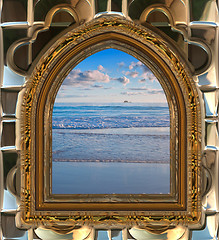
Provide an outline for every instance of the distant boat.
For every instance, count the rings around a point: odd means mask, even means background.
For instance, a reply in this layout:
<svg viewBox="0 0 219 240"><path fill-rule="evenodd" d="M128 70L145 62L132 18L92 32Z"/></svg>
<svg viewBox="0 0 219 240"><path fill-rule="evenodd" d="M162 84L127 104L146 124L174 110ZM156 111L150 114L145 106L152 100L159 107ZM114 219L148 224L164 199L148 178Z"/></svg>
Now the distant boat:
<svg viewBox="0 0 219 240"><path fill-rule="evenodd" d="M130 102L126 100L125 99L124 103L132 103Z"/></svg>

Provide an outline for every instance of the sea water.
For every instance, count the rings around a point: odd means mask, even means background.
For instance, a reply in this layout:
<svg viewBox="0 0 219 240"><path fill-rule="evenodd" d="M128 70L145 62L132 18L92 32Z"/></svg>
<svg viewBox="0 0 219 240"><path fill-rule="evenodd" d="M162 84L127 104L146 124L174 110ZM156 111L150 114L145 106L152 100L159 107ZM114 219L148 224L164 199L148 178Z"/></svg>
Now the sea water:
<svg viewBox="0 0 219 240"><path fill-rule="evenodd" d="M53 146L52 191L55 194L143 194L169 193L170 189L170 175L169 120L169 109L165 104L157 106L154 104L136 104L132 103L112 104L59 104L55 103L53 113L52 148Z"/></svg>

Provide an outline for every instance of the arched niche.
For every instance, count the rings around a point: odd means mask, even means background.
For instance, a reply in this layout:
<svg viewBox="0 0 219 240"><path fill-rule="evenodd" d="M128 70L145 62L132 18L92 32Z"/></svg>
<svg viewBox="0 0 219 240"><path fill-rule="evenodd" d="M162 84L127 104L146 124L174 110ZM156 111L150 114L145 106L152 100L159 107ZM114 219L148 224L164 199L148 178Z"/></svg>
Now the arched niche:
<svg viewBox="0 0 219 240"><path fill-rule="evenodd" d="M66 226L80 226L86 224L92 226L107 228L130 227L137 225L143 228L148 228L152 231L162 226L167 229L182 223L191 227L200 227L203 223L201 204L201 181L202 174L201 170L202 136L201 110L198 90L194 81L191 76L190 70L186 62L174 46L171 41L163 38L153 28L140 26L121 18L108 16L96 19L67 33L48 49L31 73L23 93L20 122L21 128L21 157L20 161L21 181L21 211L18 215L18 225L47 226L58 226L62 229ZM53 106L57 92L68 73L80 62L89 56L97 52L109 48L117 49L132 55L150 68L159 81L165 93L169 105L171 128L170 133L171 189L170 194L153 195L147 194L99 194L86 194L64 195L52 194L51 190L52 126L52 116Z"/></svg>
<svg viewBox="0 0 219 240"><path fill-rule="evenodd" d="M174 126L174 119L170 122L169 109L165 94L158 80L146 65L132 56L120 50L110 48L98 52L86 58L70 71L58 91L53 108L52 121L52 194L161 194L168 194L173 191L174 184L170 187L170 152L172 152L172 167L175 163L174 148L169 146L170 138L170 125Z"/></svg>

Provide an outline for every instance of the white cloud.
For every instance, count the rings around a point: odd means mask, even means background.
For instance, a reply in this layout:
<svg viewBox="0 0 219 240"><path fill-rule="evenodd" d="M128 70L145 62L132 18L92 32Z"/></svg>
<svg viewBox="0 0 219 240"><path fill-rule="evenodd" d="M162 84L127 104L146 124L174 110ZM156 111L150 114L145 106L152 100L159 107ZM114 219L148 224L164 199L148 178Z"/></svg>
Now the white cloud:
<svg viewBox="0 0 219 240"><path fill-rule="evenodd" d="M144 82L144 81L143 79L147 80L149 80L153 82L153 81L157 81L157 79L147 66L142 63L143 62L137 61L139 62L131 62L131 64L129 66L129 70L133 70L131 72L129 71L126 72L126 75L136 78L138 76L139 76L139 71L136 70L140 68L142 72L141 77L143 78L142 80L139 80L139 82ZM138 75L137 74L138 72Z"/></svg>
<svg viewBox="0 0 219 240"><path fill-rule="evenodd" d="M150 94L164 94L164 91L161 89L148 89L147 93L148 92Z"/></svg>
<svg viewBox="0 0 219 240"><path fill-rule="evenodd" d="M121 68L125 66L125 63L124 62L120 62L119 64L118 62L118 66Z"/></svg>
<svg viewBox="0 0 219 240"><path fill-rule="evenodd" d="M127 96L134 95L146 95L146 93L144 92L130 92L126 91L128 92L121 92L122 95L129 95Z"/></svg>
<svg viewBox="0 0 219 240"><path fill-rule="evenodd" d="M153 81L151 82L157 81L157 79L152 72L148 71L144 71L146 72L142 72L144 73L140 76L142 77L147 80ZM142 80L141 81L142 83Z"/></svg>
<svg viewBox="0 0 219 240"><path fill-rule="evenodd" d="M127 77L123 76L124 77L115 78L111 78L111 79L119 82L123 84L124 85L128 84L130 81Z"/></svg>
<svg viewBox="0 0 219 240"><path fill-rule="evenodd" d="M139 62L131 62L131 64L129 66L129 70L136 69L138 67L145 66L142 62L138 61Z"/></svg>
<svg viewBox="0 0 219 240"><path fill-rule="evenodd" d="M72 86L88 86L95 83L96 82L101 82L106 83L110 81L110 78L108 74L105 74L101 72L98 70L90 70L82 72L78 69L74 70L72 70L65 80L64 79L63 85Z"/></svg>
<svg viewBox="0 0 219 240"><path fill-rule="evenodd" d="M113 87L105 87L102 89L106 90L113 89Z"/></svg>
<svg viewBox="0 0 219 240"><path fill-rule="evenodd" d="M80 90L85 91L91 91L93 89L91 87L87 87L83 86L79 88Z"/></svg>
<svg viewBox="0 0 219 240"><path fill-rule="evenodd" d="M142 79L137 82L142 83L146 82L146 79Z"/></svg>
<svg viewBox="0 0 219 240"><path fill-rule="evenodd" d="M105 71L105 68L101 65L99 65L98 68L99 71Z"/></svg>
<svg viewBox="0 0 219 240"><path fill-rule="evenodd" d="M149 89L145 87L138 87L140 88L134 87L130 88L129 89L129 90L140 91L144 90L145 91Z"/></svg>
<svg viewBox="0 0 219 240"><path fill-rule="evenodd" d="M122 95L149 95L160 94L164 94L163 90L161 89L155 89L139 88L129 88L130 90L134 90L132 91L121 92Z"/></svg>
<svg viewBox="0 0 219 240"><path fill-rule="evenodd" d="M103 85L98 85L96 84L91 87L95 88L103 88Z"/></svg>
<svg viewBox="0 0 219 240"><path fill-rule="evenodd" d="M132 70L134 67L132 63L130 66L129 64L129 70Z"/></svg>
<svg viewBox="0 0 219 240"><path fill-rule="evenodd" d="M137 72L136 70L131 72L129 71L128 70L125 74L133 78L134 78L138 77L139 73L140 72Z"/></svg>
<svg viewBox="0 0 219 240"><path fill-rule="evenodd" d="M76 98L87 97L90 95L80 94L74 94L62 92L58 92L56 99L61 98Z"/></svg>

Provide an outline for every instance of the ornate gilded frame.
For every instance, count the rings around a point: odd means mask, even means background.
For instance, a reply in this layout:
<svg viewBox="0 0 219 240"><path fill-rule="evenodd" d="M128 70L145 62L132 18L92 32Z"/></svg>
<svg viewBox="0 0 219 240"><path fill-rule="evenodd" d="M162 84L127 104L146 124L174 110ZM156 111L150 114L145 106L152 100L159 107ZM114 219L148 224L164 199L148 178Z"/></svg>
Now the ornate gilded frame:
<svg viewBox="0 0 219 240"><path fill-rule="evenodd" d="M27 225L62 228L70 226L80 226L86 224L100 228L113 228L138 226L143 228L158 229L168 229L180 224L188 225L192 228L199 228L203 223L203 214L201 205L202 195L201 189L202 179L201 163L202 147L202 128L200 99L196 84L191 76L191 71L186 62L171 42L149 26L143 27L119 17L108 16L95 19L69 32L63 36L43 55L27 80L23 93L23 97L21 109L20 123L21 147L20 167L21 175L21 206L17 217L20 227ZM58 90L68 73L81 61L90 55L107 48L115 48L131 54L149 67L160 81L166 95L170 110L171 130L170 149L171 157L170 161L171 167L171 190L170 194L155 195L151 194L133 195L55 195L51 193L52 135L52 113L54 101Z"/></svg>

